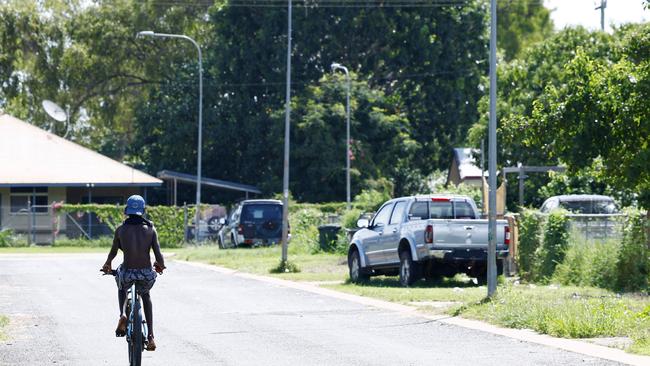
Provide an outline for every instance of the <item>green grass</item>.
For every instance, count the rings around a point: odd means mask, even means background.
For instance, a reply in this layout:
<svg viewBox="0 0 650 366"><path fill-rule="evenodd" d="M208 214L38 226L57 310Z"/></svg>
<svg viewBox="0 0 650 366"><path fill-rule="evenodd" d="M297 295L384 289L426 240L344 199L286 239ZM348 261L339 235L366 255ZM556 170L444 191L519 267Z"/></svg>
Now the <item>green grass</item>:
<svg viewBox="0 0 650 366"><path fill-rule="evenodd" d="M1 315L0 316L0 340L3 340L7 338L7 336L4 332L3 328L7 326L9 322L9 318L7 316Z"/></svg>
<svg viewBox="0 0 650 366"><path fill-rule="evenodd" d="M258 274L299 281L344 281L347 277L347 264L344 257L339 255L326 253L311 254L303 253L289 253L288 260L299 267L300 272L282 273L271 273L270 271L279 265L281 257L281 247L277 246L265 248L254 248L220 249L215 246L200 246L196 247L189 247L167 250L176 253L176 259L206 263L250 273Z"/></svg>
<svg viewBox="0 0 650 366"><path fill-rule="evenodd" d="M557 287L551 286L535 287L506 285L501 287L493 300L470 303L456 310L454 314L512 328L524 328L558 337L571 338L584 338L621 336L630 337L634 340L634 345L628 350L637 353L647 354L650 350L650 297L646 295L620 295L601 289L586 287Z"/></svg>
<svg viewBox="0 0 650 366"><path fill-rule="evenodd" d="M460 275L453 278L447 278L433 282L425 281L419 281L408 288L404 288L400 285L397 277L373 277L366 283L357 285L348 282L338 285L328 285L327 287L335 290L362 296L371 297L393 302L405 304L413 302L452 302L469 303L479 301L486 295L486 291L485 287L479 287L473 284L469 278Z"/></svg>

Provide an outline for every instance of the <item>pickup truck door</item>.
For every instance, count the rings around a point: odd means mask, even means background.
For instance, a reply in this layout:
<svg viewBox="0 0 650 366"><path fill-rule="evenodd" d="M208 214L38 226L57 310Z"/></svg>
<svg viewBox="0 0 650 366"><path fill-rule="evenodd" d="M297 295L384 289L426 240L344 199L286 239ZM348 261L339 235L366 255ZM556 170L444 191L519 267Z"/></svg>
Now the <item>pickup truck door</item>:
<svg viewBox="0 0 650 366"><path fill-rule="evenodd" d="M380 241L384 234L392 213L394 205L395 203L391 202L381 207L372 220L368 228L368 232L365 233L363 240L363 244L366 256L370 265L376 265L384 262Z"/></svg>
<svg viewBox="0 0 650 366"><path fill-rule="evenodd" d="M404 215L407 204L407 201L398 201L395 205L388 224L385 228L383 235L381 236L379 246L382 253L380 257L382 262L387 263L399 263L399 253L397 252L399 244L401 232L399 231L404 220Z"/></svg>

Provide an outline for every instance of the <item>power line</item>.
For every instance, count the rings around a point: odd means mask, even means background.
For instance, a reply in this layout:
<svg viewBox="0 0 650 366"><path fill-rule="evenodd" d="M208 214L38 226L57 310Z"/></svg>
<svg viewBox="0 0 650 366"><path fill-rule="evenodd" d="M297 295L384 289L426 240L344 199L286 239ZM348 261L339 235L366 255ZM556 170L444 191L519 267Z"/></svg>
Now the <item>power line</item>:
<svg viewBox="0 0 650 366"><path fill-rule="evenodd" d="M365 0L294 0L294 6L314 9L321 8L422 8L445 7L453 7L464 6L476 1L473 0ZM282 0L231 0L223 5L226 7L269 8L286 8L286 2ZM215 2L211 0L200 0L196 1L178 0L165 0L156 2L152 5L159 6L205 7L213 6Z"/></svg>

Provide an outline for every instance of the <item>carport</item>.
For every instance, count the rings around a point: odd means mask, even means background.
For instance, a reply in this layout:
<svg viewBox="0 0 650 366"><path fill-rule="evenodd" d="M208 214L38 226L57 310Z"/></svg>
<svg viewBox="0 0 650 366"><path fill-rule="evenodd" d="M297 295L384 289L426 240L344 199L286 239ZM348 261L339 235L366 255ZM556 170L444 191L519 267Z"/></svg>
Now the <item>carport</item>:
<svg viewBox="0 0 650 366"><path fill-rule="evenodd" d="M157 177L167 182L171 185L171 190L172 194L171 201L175 207L177 205L177 190L178 182L184 183L197 184L197 176L189 174L168 170L163 170L157 173ZM249 194L261 194L262 192L255 186L211 178L201 177L201 185L211 187L222 189L244 192L247 200L249 198Z"/></svg>

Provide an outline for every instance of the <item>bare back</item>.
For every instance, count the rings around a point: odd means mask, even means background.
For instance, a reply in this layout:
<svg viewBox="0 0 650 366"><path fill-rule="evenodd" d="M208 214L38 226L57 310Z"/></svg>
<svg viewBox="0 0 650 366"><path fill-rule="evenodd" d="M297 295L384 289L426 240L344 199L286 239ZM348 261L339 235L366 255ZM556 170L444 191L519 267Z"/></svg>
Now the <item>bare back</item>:
<svg viewBox="0 0 650 366"><path fill-rule="evenodd" d="M108 258L114 257L117 253L117 249L121 249L124 255L124 266L128 269L136 269L151 268L150 251L153 250L157 262L164 266L164 260L161 253L156 230L150 223L139 217L129 217L125 222L116 229L112 247Z"/></svg>

